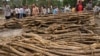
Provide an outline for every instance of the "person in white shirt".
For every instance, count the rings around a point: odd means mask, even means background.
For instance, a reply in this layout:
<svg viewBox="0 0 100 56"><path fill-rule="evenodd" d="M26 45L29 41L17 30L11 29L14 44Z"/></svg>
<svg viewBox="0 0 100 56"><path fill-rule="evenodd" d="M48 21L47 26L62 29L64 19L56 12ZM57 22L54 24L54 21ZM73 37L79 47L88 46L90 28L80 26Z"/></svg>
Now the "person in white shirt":
<svg viewBox="0 0 100 56"><path fill-rule="evenodd" d="M64 8L64 13L69 12L70 12L70 5L66 5Z"/></svg>
<svg viewBox="0 0 100 56"><path fill-rule="evenodd" d="M24 10L21 6L19 9L19 18L23 18Z"/></svg>
<svg viewBox="0 0 100 56"><path fill-rule="evenodd" d="M19 18L19 8L17 6L15 9L15 14L16 18Z"/></svg>
<svg viewBox="0 0 100 56"><path fill-rule="evenodd" d="M11 10L10 5L7 4L7 2L4 2L3 9L5 18L8 19L12 18L11 17Z"/></svg>
<svg viewBox="0 0 100 56"><path fill-rule="evenodd" d="M14 17L14 8L11 8L11 17Z"/></svg>
<svg viewBox="0 0 100 56"><path fill-rule="evenodd" d="M48 6L47 11L47 13L50 14L50 8Z"/></svg>
<svg viewBox="0 0 100 56"><path fill-rule="evenodd" d="M41 9L41 14L46 15L47 14L47 10L45 6L44 5Z"/></svg>
<svg viewBox="0 0 100 56"><path fill-rule="evenodd" d="M28 6L25 10L25 14L28 16L32 15L31 14L31 10Z"/></svg>
<svg viewBox="0 0 100 56"><path fill-rule="evenodd" d="M100 7L98 3L97 5L95 5L93 9L94 13L95 16L99 16L100 11Z"/></svg>

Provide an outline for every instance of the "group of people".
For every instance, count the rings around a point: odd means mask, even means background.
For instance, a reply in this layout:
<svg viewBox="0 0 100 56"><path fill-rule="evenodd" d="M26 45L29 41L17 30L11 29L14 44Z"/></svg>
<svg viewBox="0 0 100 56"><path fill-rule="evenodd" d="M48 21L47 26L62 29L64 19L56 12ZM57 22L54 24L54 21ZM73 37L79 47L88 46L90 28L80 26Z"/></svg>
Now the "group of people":
<svg viewBox="0 0 100 56"><path fill-rule="evenodd" d="M50 14L57 14L58 12L58 7L52 8L53 7L48 8L45 6L43 6L39 7L34 4L31 6L23 6L11 8L10 5L9 5L6 3L4 3L3 8L4 14L6 19L10 19L11 17L15 17L19 19L24 18L22 17L33 16L43 15ZM54 10L53 11L53 9L54 9Z"/></svg>
<svg viewBox="0 0 100 56"><path fill-rule="evenodd" d="M85 11L89 11L94 12L94 15L99 15L100 13L100 4L98 2L94 7L91 1L90 2L86 4L86 6L84 6L84 4L80 1L79 1L76 7L76 10L79 12Z"/></svg>
<svg viewBox="0 0 100 56"><path fill-rule="evenodd" d="M71 7L70 5L67 5L63 7L60 9L56 6L53 7L53 6L48 7L44 6L39 7L34 4L31 6L23 6L12 8L9 7L11 6L6 3L5 2L3 6L4 14L6 19L10 19L10 18L15 16L15 17L20 19L21 18L29 16L35 16L40 15L53 14L58 14L60 12L68 13L69 12L74 12L78 11L76 12L81 12L85 10L89 11L93 10L95 12L93 13L98 13L99 12L100 14L100 6L98 4L94 6L94 9L92 3L93 2L89 2L88 5L87 3L85 7L82 1L79 1L75 7Z"/></svg>
<svg viewBox="0 0 100 56"><path fill-rule="evenodd" d="M26 7L22 8L24 7L16 7L15 9L11 9L11 16L13 17L15 14L16 18L22 18L27 16L31 14L29 13L31 13L30 8Z"/></svg>
<svg viewBox="0 0 100 56"><path fill-rule="evenodd" d="M27 11L27 10L30 11L27 9L29 8L25 9L22 7L17 7L13 9L14 8L11 9L10 5L9 5L5 2L3 6L4 15L6 19L9 19L15 15L17 17L15 18L20 18L24 17ZM28 12L28 13L29 13L29 12Z"/></svg>

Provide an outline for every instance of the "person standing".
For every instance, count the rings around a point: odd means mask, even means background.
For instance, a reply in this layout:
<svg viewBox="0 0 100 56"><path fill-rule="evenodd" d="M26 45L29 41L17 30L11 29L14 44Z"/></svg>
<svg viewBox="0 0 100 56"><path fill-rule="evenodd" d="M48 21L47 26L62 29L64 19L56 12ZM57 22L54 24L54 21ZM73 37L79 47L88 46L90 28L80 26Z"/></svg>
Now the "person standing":
<svg viewBox="0 0 100 56"><path fill-rule="evenodd" d="M50 14L50 8L48 6L47 11L47 13Z"/></svg>
<svg viewBox="0 0 100 56"><path fill-rule="evenodd" d="M83 4L82 1L79 1L76 7L76 11L81 12L84 10Z"/></svg>
<svg viewBox="0 0 100 56"><path fill-rule="evenodd" d="M37 16L39 13L39 8L34 4L33 3L32 14L33 16Z"/></svg>
<svg viewBox="0 0 100 56"><path fill-rule="evenodd" d="M14 16L14 8L11 8L11 18L15 17Z"/></svg>
<svg viewBox="0 0 100 56"><path fill-rule="evenodd" d="M90 11L91 9L92 11L93 7L91 0L86 6L86 10Z"/></svg>
<svg viewBox="0 0 100 56"><path fill-rule="evenodd" d="M23 7L20 7L19 10L19 18L23 18L24 12L24 11Z"/></svg>
<svg viewBox="0 0 100 56"><path fill-rule="evenodd" d="M69 12L70 12L70 5L66 5L64 8L64 13Z"/></svg>
<svg viewBox="0 0 100 56"><path fill-rule="evenodd" d="M47 14L47 10L45 6L44 6L42 7L41 8L41 14L46 15Z"/></svg>
<svg viewBox="0 0 100 56"><path fill-rule="evenodd" d="M19 18L19 8L17 6L15 9L15 14L16 18Z"/></svg>
<svg viewBox="0 0 100 56"><path fill-rule="evenodd" d="M5 19L10 19L11 17L11 10L10 5L7 4L7 2L4 2L3 8Z"/></svg>
<svg viewBox="0 0 100 56"><path fill-rule="evenodd" d="M97 4L96 4L93 9L94 13L95 16L99 16L100 10L100 6Z"/></svg>
<svg viewBox="0 0 100 56"><path fill-rule="evenodd" d="M56 7L53 9L53 13L54 15L59 13L59 9L60 8Z"/></svg>
<svg viewBox="0 0 100 56"><path fill-rule="evenodd" d="M27 6L25 9L26 16L30 16L31 14L31 9Z"/></svg>
<svg viewBox="0 0 100 56"><path fill-rule="evenodd" d="M72 7L71 12L74 13L76 12L76 8L74 7Z"/></svg>
<svg viewBox="0 0 100 56"><path fill-rule="evenodd" d="M40 15L43 15L43 6L41 6L39 10L40 11Z"/></svg>
<svg viewBox="0 0 100 56"><path fill-rule="evenodd" d="M27 11L26 13L27 6L25 4L23 7L22 5L23 17L27 17Z"/></svg>

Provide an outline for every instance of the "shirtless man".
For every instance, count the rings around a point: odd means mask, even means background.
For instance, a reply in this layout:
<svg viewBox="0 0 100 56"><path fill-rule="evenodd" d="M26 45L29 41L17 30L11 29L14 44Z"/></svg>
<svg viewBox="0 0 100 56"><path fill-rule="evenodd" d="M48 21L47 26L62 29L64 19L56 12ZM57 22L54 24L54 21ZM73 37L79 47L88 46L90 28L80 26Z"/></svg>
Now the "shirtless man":
<svg viewBox="0 0 100 56"><path fill-rule="evenodd" d="M33 3L32 14L33 16L37 16L39 13L39 8L34 4Z"/></svg>

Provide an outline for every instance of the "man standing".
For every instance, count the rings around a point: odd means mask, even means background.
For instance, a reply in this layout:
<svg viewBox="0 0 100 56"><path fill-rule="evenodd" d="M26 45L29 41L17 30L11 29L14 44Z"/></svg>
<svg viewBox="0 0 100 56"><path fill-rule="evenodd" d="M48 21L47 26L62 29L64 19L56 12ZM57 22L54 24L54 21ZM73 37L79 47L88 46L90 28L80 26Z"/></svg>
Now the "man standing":
<svg viewBox="0 0 100 56"><path fill-rule="evenodd" d="M66 5L64 8L64 13L65 13L68 12L66 13L70 12L70 5Z"/></svg>
<svg viewBox="0 0 100 56"><path fill-rule="evenodd" d="M59 13L59 8L58 7L54 7L53 12L54 15Z"/></svg>
<svg viewBox="0 0 100 56"><path fill-rule="evenodd" d="M39 8L34 4L33 3L32 14L33 16L37 16L39 13Z"/></svg>
<svg viewBox="0 0 100 56"><path fill-rule="evenodd" d="M3 9L5 18L8 19L12 18L11 17L11 10L10 5L7 4L7 2L4 2Z"/></svg>
<svg viewBox="0 0 100 56"><path fill-rule="evenodd" d="M86 6L86 9L89 11L91 11L93 8L92 2L90 0L89 2Z"/></svg>
<svg viewBox="0 0 100 56"><path fill-rule="evenodd" d="M22 6L19 8L19 18L23 18L24 13L25 15L24 8Z"/></svg>
<svg viewBox="0 0 100 56"><path fill-rule="evenodd" d="M19 8L17 6L14 11L15 11L15 14L16 18L19 18Z"/></svg>
<svg viewBox="0 0 100 56"><path fill-rule="evenodd" d="M35 16L39 15L39 9L34 3L33 6L32 12L33 16Z"/></svg>
<svg viewBox="0 0 100 56"><path fill-rule="evenodd" d="M77 3L76 9L77 10L75 11L82 12L84 8L83 3L81 0Z"/></svg>

